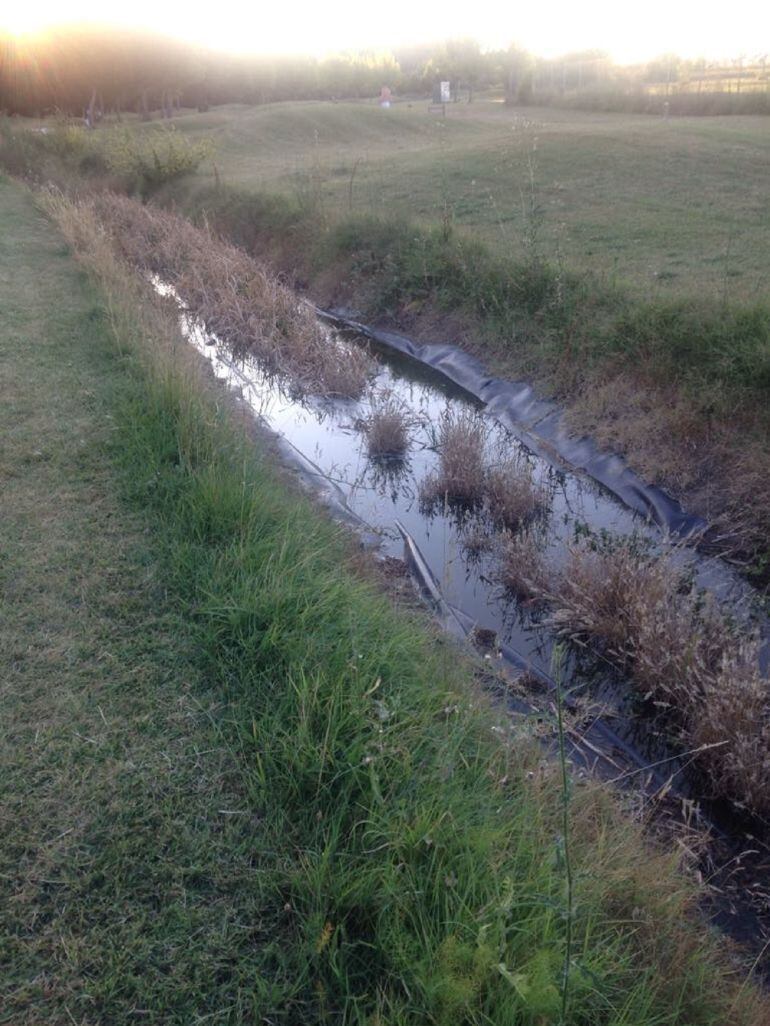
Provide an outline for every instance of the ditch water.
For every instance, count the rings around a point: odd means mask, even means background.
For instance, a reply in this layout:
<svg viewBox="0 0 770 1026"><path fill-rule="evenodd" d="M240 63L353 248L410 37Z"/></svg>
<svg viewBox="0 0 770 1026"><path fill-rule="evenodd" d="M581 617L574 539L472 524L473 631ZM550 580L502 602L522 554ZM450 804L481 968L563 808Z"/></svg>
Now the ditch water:
<svg viewBox="0 0 770 1026"><path fill-rule="evenodd" d="M547 683L552 680L555 641L537 607L517 600L501 583L501 537L487 513L421 501L421 485L438 470L437 432L443 416L465 412L483 422L488 466L514 457L529 464L533 480L547 494L546 508L526 527L553 569L564 565L570 544L585 535L633 536L653 549L663 546L667 531L686 538L703 526L662 493L639 482L616 457L605 457L562 433L551 408L534 399L525 386L503 385L474 372L482 388L459 384L468 367L455 374L430 365L431 356L463 362L464 354L445 346L410 356L410 342L399 336L381 336L336 318L329 343L344 346L367 345L376 363L370 388L361 399L323 399L296 394L250 359L237 360L184 311L180 318L186 337L209 362L214 372L280 440L287 459L342 518L354 524L366 543L383 555L407 561L447 628L462 636L480 629L492 641L492 656ZM666 724L639 713L638 703L623 677L589 651L571 645L560 672L567 688L591 705L591 723L604 725L597 735L587 734L615 767L609 748L624 753L621 769L665 762L665 774L652 779L656 788L675 774L675 791L685 802L693 796L664 737ZM699 586L710 591L740 620L760 625L765 637L764 659L767 663L767 629L754 592L731 566L683 543L674 556L688 566ZM369 453L366 424L379 398L386 396L400 405L409 422L409 446L403 458L373 458ZM733 899L715 914L731 932L744 938L760 929L754 915ZM732 860L756 839L739 836L719 854ZM756 857L770 864L769 852L760 844L751 871L741 862L755 889ZM516 405L524 393L526 416L516 417ZM155 279L160 294L173 295L172 289ZM479 395L485 389L495 392L489 402Z"/></svg>

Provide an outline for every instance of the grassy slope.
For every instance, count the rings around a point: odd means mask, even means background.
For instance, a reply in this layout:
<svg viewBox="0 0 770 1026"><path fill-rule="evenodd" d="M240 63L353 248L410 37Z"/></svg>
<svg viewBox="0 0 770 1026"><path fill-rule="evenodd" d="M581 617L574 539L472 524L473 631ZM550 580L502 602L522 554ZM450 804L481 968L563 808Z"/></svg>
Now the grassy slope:
<svg viewBox="0 0 770 1026"><path fill-rule="evenodd" d="M0 181L4 455L4 701L2 870L2 1023L37 1023L347 1022L542 1023L557 1022L564 937L564 870L559 854L559 780L523 741L506 751L491 732L489 714L469 703L466 678L453 653L431 642L368 587L339 570L345 552L339 535L257 464L181 352L163 353L175 330L161 308L143 310L119 269L98 260L107 278L112 320L126 349L111 344L103 302L85 282L21 189ZM688 890L598 792L582 787L574 794L575 960L568 1022L585 1024L764 1023L764 1006L716 969L708 945L687 924Z"/></svg>
<svg viewBox="0 0 770 1026"><path fill-rule="evenodd" d="M387 112L363 104L289 103L256 108L224 107L205 115L188 115L176 120L179 130L196 135L211 132L218 141L217 165L223 181L237 187L321 198L330 213L372 213L438 223L447 204L457 225L471 230L500 253L521 255L527 230L520 191L528 204L528 158L533 158L538 202L542 215L541 244L548 259L560 255L567 268L586 269L631 284L646 296L664 297L714 291L736 300L754 300L770 292L770 195L766 173L770 144L764 117L676 118L667 123L653 117L523 108L516 111L491 102L452 105L446 122L427 113L425 102L400 104ZM350 177L355 169L350 207Z"/></svg>
<svg viewBox="0 0 770 1026"><path fill-rule="evenodd" d="M0 1023L112 1023L147 1020L190 1024L201 1011L226 1007L253 984L249 931L260 915L259 897L251 882L252 819L224 811L243 807L232 759L209 721L216 704L191 657L190 635L179 609L169 602L145 523L119 502L114 465L107 456L115 447L114 398L125 385L126 370L108 344L103 304L22 190L0 179L0 432L2 436L2 611L0 633L3 720L0 765Z"/></svg>

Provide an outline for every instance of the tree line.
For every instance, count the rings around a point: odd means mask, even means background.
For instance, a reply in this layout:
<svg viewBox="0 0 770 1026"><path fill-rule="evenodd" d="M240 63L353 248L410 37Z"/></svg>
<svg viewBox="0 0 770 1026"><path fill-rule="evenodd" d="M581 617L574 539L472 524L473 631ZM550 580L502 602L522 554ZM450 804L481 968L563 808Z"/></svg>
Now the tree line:
<svg viewBox="0 0 770 1026"><path fill-rule="evenodd" d="M0 112L40 117L57 112L93 121L104 112L170 116L179 107L206 109L210 106L235 102L254 104L301 99L350 99L376 96L385 84L398 94L430 95L437 81L450 80L454 98L471 101L478 90L497 89L515 103L582 102L611 108L643 102L654 106L660 97L674 103L683 95L725 93L757 96L767 106L770 81L765 54L719 66L703 61L684 61L671 54L633 68L618 67L604 51L586 51L548 60L537 57L515 45L485 52L473 39L458 39L430 45L418 45L391 53L351 52L319 59L308 57L232 56L146 32L94 27L52 30L27 39L0 36Z"/></svg>

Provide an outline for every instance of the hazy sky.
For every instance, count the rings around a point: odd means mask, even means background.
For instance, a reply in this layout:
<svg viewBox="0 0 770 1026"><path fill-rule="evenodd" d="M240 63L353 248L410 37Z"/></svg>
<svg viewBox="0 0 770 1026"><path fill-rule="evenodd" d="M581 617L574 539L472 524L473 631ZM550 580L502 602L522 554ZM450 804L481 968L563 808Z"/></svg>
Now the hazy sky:
<svg viewBox="0 0 770 1026"><path fill-rule="evenodd" d="M0 25L17 33L34 30L50 24L84 20L144 26L218 48L235 51L323 53L344 49L386 49L397 45L470 35L489 47L505 47L512 41L547 57L572 50L600 47L622 62L642 60L670 50L687 56L727 57L770 53L770 0L645 0L627 4L619 0L557 0L520 4L490 0L445 0L441 3L427 3L416 0L327 0L296 0L268 5L221 0L201 4L171 0L133 0L114 15L102 0L3 0Z"/></svg>

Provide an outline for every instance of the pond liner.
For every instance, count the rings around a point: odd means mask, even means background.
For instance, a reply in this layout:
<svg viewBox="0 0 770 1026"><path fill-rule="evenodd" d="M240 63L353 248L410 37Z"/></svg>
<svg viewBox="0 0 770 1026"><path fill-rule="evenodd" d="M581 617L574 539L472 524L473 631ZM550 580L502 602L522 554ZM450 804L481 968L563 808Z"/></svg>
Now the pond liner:
<svg viewBox="0 0 770 1026"><path fill-rule="evenodd" d="M708 524L704 519L685 511L679 502L658 486L648 484L637 475L618 454L603 452L591 438L572 435L564 424L564 412L555 402L538 397L530 384L492 377L478 359L448 343L419 343L401 334L371 327L351 318L348 311L341 309L326 310L315 307L317 315L334 326L352 331L389 350L406 356L437 372L464 390L485 408L488 413L513 434L520 436L525 433L528 447L539 455L551 456L555 453L573 469L580 470L605 488L630 509L655 523L669 535L683 539L699 539L707 532Z"/></svg>

